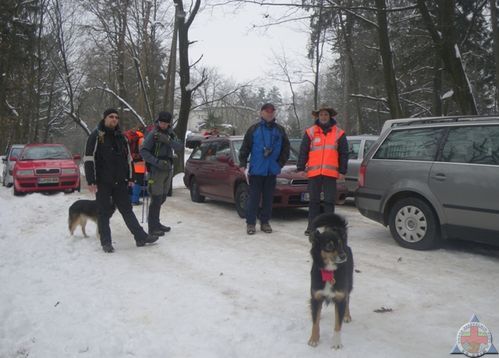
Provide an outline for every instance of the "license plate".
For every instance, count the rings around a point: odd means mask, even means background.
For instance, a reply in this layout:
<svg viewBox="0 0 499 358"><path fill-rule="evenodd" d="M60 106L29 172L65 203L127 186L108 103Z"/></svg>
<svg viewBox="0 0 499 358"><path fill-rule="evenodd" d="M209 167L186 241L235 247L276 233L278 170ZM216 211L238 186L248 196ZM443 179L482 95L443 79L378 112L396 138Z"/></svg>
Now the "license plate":
<svg viewBox="0 0 499 358"><path fill-rule="evenodd" d="M309 202L310 200L310 196L308 192L305 192L301 193L301 201L304 202ZM320 197L322 202L324 199L324 192L321 192L321 193Z"/></svg>
<svg viewBox="0 0 499 358"><path fill-rule="evenodd" d="M52 184L60 182L58 177L48 177L46 178L39 178L38 181L39 184Z"/></svg>

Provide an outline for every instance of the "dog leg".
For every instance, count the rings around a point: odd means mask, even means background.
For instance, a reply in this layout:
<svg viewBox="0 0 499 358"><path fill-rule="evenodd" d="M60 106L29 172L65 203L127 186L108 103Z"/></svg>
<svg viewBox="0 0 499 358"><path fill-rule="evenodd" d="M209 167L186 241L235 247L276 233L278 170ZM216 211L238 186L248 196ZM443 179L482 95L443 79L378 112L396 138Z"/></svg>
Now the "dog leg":
<svg viewBox="0 0 499 358"><path fill-rule="evenodd" d="M76 227L77 223L73 221L72 222L70 218L69 223L69 225L68 225L71 236L75 235L74 234L74 231Z"/></svg>
<svg viewBox="0 0 499 358"><path fill-rule="evenodd" d="M308 345L315 347L317 346L320 338L320 318L323 301L312 298L310 302L311 306L312 320L313 324L312 328L312 332L310 338L308 342Z"/></svg>
<svg viewBox="0 0 499 358"><path fill-rule="evenodd" d="M85 230L86 226L87 220L86 218L82 218L80 221L80 223L84 237L87 238L88 238L88 235L87 235Z"/></svg>
<svg viewBox="0 0 499 358"><path fill-rule="evenodd" d="M348 323L350 323L352 320L351 313L350 315L349 302L349 293L346 297L345 302L346 302L345 313L344 317L343 322Z"/></svg>
<svg viewBox="0 0 499 358"><path fill-rule="evenodd" d="M346 301L347 300L343 299L341 300L336 302L335 305L335 323L332 348L335 349L339 349L343 347L341 340L341 330L342 324L345 314L346 305Z"/></svg>

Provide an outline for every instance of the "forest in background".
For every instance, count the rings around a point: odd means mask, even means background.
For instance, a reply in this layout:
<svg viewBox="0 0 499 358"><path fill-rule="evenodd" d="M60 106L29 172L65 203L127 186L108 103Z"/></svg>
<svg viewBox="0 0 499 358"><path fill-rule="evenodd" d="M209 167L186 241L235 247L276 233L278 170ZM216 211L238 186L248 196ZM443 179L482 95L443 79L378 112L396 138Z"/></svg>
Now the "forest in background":
<svg viewBox="0 0 499 358"><path fill-rule="evenodd" d="M189 114L196 109L202 113L207 129L231 124L233 133L243 134L262 103L269 101L278 104L280 121L286 125L291 136L299 136L311 122L309 111L323 103L333 105L340 114L339 121L349 134L378 133L385 119L463 114L495 114L498 106L497 80L498 62L497 2L493 0L295 0L286 2L247 0L208 1L190 0L43 0L23 1L5 0L0 3L0 132L0 147L3 152L10 143L63 142L74 152L81 152L86 137L101 118L103 109L113 106L120 110L124 129L151 123L159 111L169 109L174 111L180 136L185 136ZM237 83L224 77L222 68L205 68L202 59L189 59L189 48L196 39L189 39L189 26L210 6L261 6L262 12L261 26L279 26L279 22L307 22L310 39L302 54L309 60L305 66L284 54L276 55L274 67L268 70L277 83L288 88L290 95L283 96L278 85L265 88L255 82ZM264 14L268 6L296 10L297 15L278 20Z"/></svg>

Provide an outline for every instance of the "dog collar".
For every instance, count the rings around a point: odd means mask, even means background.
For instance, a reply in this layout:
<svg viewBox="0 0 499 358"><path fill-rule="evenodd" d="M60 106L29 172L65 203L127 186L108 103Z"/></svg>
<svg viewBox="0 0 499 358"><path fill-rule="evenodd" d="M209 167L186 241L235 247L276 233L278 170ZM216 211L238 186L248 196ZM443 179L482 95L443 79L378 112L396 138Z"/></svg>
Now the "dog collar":
<svg viewBox="0 0 499 358"><path fill-rule="evenodd" d="M321 274L323 283L324 282L329 282L332 284L334 284L335 283L334 274L335 271L328 270L324 269L320 269Z"/></svg>

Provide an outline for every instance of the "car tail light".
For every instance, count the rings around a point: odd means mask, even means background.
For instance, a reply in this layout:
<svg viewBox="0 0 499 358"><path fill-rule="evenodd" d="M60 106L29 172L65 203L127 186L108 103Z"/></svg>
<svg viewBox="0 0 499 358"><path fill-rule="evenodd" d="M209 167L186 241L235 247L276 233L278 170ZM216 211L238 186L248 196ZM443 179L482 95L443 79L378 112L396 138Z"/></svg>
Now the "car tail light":
<svg viewBox="0 0 499 358"><path fill-rule="evenodd" d="M366 163L363 162L360 167L358 181L358 186L360 187L364 187L365 183L365 177L367 169L367 167Z"/></svg>

